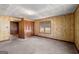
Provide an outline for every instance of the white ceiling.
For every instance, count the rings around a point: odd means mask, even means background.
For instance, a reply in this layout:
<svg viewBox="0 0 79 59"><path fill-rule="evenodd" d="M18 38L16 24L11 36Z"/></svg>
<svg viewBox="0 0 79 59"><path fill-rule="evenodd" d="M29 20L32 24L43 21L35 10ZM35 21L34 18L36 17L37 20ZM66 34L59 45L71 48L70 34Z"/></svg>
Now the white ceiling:
<svg viewBox="0 0 79 59"><path fill-rule="evenodd" d="M33 19L38 19L47 17L52 16L64 15L65 14L74 12L74 10L75 10L77 5L73 4L0 4L0 15L3 16L4 15L5 17L5 15L9 16L22 17Z"/></svg>

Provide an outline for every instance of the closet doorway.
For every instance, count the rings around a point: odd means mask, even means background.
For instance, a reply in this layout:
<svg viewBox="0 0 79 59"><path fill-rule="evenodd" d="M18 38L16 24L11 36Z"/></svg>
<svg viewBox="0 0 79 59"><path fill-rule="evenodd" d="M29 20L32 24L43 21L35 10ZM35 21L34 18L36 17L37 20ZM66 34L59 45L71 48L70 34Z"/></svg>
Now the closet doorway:
<svg viewBox="0 0 79 59"><path fill-rule="evenodd" d="M11 36L13 36L18 37L19 33L19 22L17 22L11 21L10 24L10 32Z"/></svg>

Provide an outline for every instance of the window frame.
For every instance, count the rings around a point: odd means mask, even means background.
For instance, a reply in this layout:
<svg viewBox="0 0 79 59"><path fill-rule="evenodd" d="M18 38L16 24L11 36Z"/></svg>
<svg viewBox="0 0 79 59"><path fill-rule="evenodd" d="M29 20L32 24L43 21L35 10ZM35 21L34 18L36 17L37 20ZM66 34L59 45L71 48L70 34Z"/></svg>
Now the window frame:
<svg viewBox="0 0 79 59"><path fill-rule="evenodd" d="M50 34L51 34L51 21L41 21L39 24L39 33ZM40 32L41 23L43 23L44 22L49 22L50 23L49 25L50 31L50 33L46 33L45 26L44 28L44 32Z"/></svg>

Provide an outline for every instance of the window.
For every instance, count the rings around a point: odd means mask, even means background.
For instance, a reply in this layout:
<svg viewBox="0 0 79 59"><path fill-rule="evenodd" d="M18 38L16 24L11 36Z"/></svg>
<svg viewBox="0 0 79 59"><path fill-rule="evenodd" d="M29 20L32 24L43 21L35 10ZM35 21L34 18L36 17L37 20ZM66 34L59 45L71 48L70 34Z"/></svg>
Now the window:
<svg viewBox="0 0 79 59"><path fill-rule="evenodd" d="M50 33L51 31L51 21L42 21L44 22L40 22L40 32L43 33Z"/></svg>

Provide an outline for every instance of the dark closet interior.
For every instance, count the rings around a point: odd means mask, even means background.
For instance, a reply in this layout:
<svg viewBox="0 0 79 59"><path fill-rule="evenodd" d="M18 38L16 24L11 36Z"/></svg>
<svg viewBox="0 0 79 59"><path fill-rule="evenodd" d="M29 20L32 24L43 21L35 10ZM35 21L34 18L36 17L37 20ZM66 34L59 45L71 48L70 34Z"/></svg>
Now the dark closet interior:
<svg viewBox="0 0 79 59"><path fill-rule="evenodd" d="M19 33L19 24L20 23L16 22L11 21L10 24L10 34L13 35L18 35Z"/></svg>

